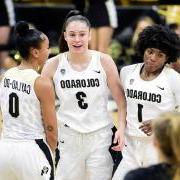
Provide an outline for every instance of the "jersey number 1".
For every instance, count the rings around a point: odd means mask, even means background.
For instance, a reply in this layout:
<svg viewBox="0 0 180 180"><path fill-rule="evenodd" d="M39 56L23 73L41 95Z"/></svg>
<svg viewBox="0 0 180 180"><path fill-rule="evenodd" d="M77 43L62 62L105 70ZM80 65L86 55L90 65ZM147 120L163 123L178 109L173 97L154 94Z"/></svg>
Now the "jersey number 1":
<svg viewBox="0 0 180 180"><path fill-rule="evenodd" d="M19 98L16 93L11 93L9 96L9 112L11 116L16 118L17 117L19 116Z"/></svg>
<svg viewBox="0 0 180 180"><path fill-rule="evenodd" d="M142 122L142 113L143 105L142 104L138 104L138 121L141 122Z"/></svg>

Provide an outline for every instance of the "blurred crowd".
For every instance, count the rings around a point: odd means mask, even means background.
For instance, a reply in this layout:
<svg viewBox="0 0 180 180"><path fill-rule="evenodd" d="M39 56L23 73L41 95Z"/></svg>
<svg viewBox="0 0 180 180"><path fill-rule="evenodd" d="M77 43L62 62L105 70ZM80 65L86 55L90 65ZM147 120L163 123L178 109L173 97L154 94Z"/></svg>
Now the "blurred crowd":
<svg viewBox="0 0 180 180"><path fill-rule="evenodd" d="M133 3L138 2L139 1L131 1L127 0L117 1L109 0L104 3L106 1L102 1L106 7L109 14L114 17L116 22L112 25L110 19L106 21L102 19L107 19L106 14L101 16L101 11L97 12L96 7L97 5L94 0L84 1L74 0L72 1L66 1L66 3L71 3L73 7L81 11L85 15L90 18L92 26L92 39L90 43L91 49L95 49L103 52L107 52L111 55L119 69L123 66L129 64L133 64L142 61L135 52L137 38L139 33L146 27L150 25L157 24L161 24L169 27L173 31L180 35L180 5L166 5L159 6L155 5L153 6L149 5L147 10L146 6L141 6L140 0L137 8L142 7L143 11L136 16L128 17L130 22L125 23L126 17L121 17L121 14L117 12L121 9L125 8L127 12L133 8ZM0 34L1 38L0 43L0 63L1 71L17 65L20 63L20 57L18 53L14 50L13 37L12 33L15 20L15 9L16 5L18 5L23 2L32 2L29 5L36 2L34 1L19 1L15 0L15 6L7 9L3 5L1 0L1 11L7 11L1 15L0 20L5 16L6 12L9 17L6 18L14 18L14 21L9 22L5 23L1 21L0 26ZM55 29L53 33L49 32L49 36L52 52L51 54L52 56L58 53L58 33ZM169 65L179 72L180 72L180 60L177 60L177 62ZM41 0L42 5L46 3L54 2L61 6L60 2L65 3L65 1L60 1ZM90 16L93 10L96 12L97 16ZM111 14L113 10L116 11L116 14ZM144 1L144 4L148 4L149 1ZM13 2L10 0L5 1L6 2ZM172 2L165 3L167 4L171 4ZM21 20L16 18L16 22L17 21ZM33 24L34 28L37 25ZM174 4L178 4L175 1ZM154 4L156 4L154 0ZM93 19L97 19L96 21Z"/></svg>

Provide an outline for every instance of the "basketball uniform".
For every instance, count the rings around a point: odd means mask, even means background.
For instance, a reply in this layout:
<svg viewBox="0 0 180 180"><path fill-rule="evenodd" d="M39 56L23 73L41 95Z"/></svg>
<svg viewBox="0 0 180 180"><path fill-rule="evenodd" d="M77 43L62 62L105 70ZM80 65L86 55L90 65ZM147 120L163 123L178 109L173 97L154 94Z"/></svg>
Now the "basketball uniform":
<svg viewBox="0 0 180 180"><path fill-rule="evenodd" d="M41 112L40 103L35 93L34 89L34 85L35 81L39 76L37 72L31 69L20 70L16 67L5 72L2 80L0 86L1 86L0 97L0 102L2 113L3 121L2 138L0 141L0 180L18 180L16 179L29 180L31 179L36 180L53 180L54 176L51 152L49 148L45 142L45 134L43 126Z"/></svg>
<svg viewBox="0 0 180 180"><path fill-rule="evenodd" d="M60 160L57 169L57 180L110 180L112 175L112 159L108 149L111 144L112 132L111 130L112 126L112 119L107 109L108 94L109 90L107 86L107 79L106 74L101 64L100 53L96 51L90 51L92 56L91 60L87 68L82 71L77 71L73 70L67 59L67 53L59 54L59 64L53 78L58 99L59 97L60 106L57 112L57 117L60 122L59 137Z"/></svg>
<svg viewBox="0 0 180 180"><path fill-rule="evenodd" d="M165 66L161 73L154 79L150 81L143 80L140 76L140 72L143 66L143 62L138 64L132 65L122 68L120 75L124 90L126 98L127 104L127 124L125 133L126 137L125 146L122 152L123 158L112 180L123 180L125 174L130 170L134 169L138 167L143 167L151 165L157 162L157 155L155 150L152 144L152 137L148 136L139 129L142 122L143 121L155 119L157 117L163 112L175 110L175 106L180 105L180 84L177 82L180 82L180 75L172 69Z"/></svg>

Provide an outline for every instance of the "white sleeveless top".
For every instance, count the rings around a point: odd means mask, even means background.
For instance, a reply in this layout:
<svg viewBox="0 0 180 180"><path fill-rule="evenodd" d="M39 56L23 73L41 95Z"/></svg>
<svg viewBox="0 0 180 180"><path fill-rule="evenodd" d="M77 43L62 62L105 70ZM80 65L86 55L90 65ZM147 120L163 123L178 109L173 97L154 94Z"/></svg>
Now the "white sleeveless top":
<svg viewBox="0 0 180 180"><path fill-rule="evenodd" d="M60 124L64 124L68 125L72 129L82 133L87 133L95 131L107 126L111 124L112 120L107 109L108 95L107 79L106 74L101 64L100 52L95 51L91 51L92 58L88 66L85 70L79 72L72 69L67 59L67 52L64 53L59 56L59 64L53 78L55 86L56 93L59 100L60 106L57 112L57 117L59 121L60 119Z"/></svg>
<svg viewBox="0 0 180 180"><path fill-rule="evenodd" d="M154 79L150 81L144 81L140 76L140 71L143 65L142 63L138 64L132 65L122 68L120 76L122 81L126 97L127 103L127 124L126 133L131 136L142 137L147 137L139 128L142 121L154 119L158 117L163 112L175 110L175 106L180 105L180 75L171 68L165 67L159 75Z"/></svg>
<svg viewBox="0 0 180 180"><path fill-rule="evenodd" d="M43 127L41 113L40 103L35 93L34 89L34 85L35 81L39 75L37 72L31 69L20 70L16 67L6 71L0 85L1 90L0 93L0 103L2 112L3 122L3 138L8 138L28 140L39 139L45 138L44 128Z"/></svg>

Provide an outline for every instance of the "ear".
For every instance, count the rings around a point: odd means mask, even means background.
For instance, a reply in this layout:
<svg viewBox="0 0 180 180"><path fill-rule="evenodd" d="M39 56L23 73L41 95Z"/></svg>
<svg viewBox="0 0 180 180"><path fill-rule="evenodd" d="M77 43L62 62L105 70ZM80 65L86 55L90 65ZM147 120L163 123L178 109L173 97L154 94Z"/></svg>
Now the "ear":
<svg viewBox="0 0 180 180"><path fill-rule="evenodd" d="M30 51L33 57L38 58L39 56L39 50L35 48L31 48Z"/></svg>
<svg viewBox="0 0 180 180"><path fill-rule="evenodd" d="M67 33L66 32L62 32L64 33L64 38L66 42L67 40Z"/></svg>

